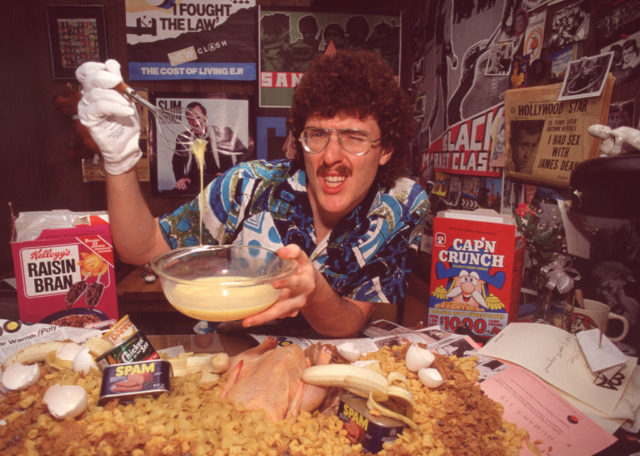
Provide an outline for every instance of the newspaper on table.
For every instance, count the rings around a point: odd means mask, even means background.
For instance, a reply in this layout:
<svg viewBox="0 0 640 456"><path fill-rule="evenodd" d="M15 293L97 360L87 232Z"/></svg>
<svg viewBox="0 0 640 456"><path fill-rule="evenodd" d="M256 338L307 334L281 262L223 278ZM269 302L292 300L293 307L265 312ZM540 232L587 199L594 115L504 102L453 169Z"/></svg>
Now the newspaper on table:
<svg viewBox="0 0 640 456"><path fill-rule="evenodd" d="M19 321L13 320L0 319L0 365L12 355L25 347L39 343L69 340L81 344L91 337L101 337L102 331L98 329L88 328L81 328L44 324L26 324Z"/></svg>
<svg viewBox="0 0 640 456"><path fill-rule="evenodd" d="M478 354L480 347L468 336L443 331L439 325L413 330L387 320L382 319L371 322L363 331L365 338L330 339L312 339L285 337L281 336L281 343L293 343L304 349L316 343L327 343L337 346L343 343L351 343L363 354L374 352L385 346L390 346L405 343L422 343L427 344L429 349L437 353L445 355L455 355L459 357L477 356L477 367L480 373L479 382L484 381L499 372L507 368L506 364L498 360ZM261 342L268 336L258 335L251 336L259 342Z"/></svg>

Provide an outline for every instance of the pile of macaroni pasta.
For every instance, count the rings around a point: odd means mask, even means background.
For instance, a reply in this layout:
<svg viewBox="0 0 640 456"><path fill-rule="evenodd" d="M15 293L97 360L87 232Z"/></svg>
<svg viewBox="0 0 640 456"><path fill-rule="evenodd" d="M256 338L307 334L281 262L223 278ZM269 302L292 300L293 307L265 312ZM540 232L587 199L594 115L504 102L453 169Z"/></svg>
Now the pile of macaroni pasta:
<svg viewBox="0 0 640 456"><path fill-rule="evenodd" d="M224 378L217 382L202 382L199 373L172 378L170 393L136 397L131 403L120 403L117 399L98 407L101 374L94 370L85 375L69 369L55 369L45 365L41 366L43 373L37 383L23 390L9 392L0 397L0 453L6 456L13 455L200 455L364 455L361 444L351 444L338 416L319 412L305 413L274 423L265 418L262 411L243 411L218 397ZM437 389L427 389L404 364L406 345L383 348L365 357L378 360L385 372L401 371L409 378L414 399L414 419L421 431L406 428L396 441L385 446L380 455L517 455L523 443L527 441L527 432L502 419L502 406L485 396L476 383L475 358L460 358L437 355L435 363L446 383ZM80 385L86 389L89 399L87 410L75 419L58 420L50 415L42 399L47 388L54 383Z"/></svg>

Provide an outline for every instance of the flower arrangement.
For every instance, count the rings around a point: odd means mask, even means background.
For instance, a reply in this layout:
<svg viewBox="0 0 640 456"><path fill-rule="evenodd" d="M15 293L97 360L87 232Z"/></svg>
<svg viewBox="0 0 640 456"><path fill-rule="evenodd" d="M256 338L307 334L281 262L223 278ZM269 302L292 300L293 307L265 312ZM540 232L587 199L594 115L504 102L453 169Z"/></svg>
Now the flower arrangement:
<svg viewBox="0 0 640 456"><path fill-rule="evenodd" d="M532 267L539 269L552 262L556 254L567 254L566 240L561 222L554 215L550 222L541 222L541 209L537 207L528 205L527 203L520 203L514 211L514 215L518 231L524 238L526 242L526 250L530 257ZM538 274L538 281L532 284L538 290L548 282L543 274Z"/></svg>
<svg viewBox="0 0 640 456"><path fill-rule="evenodd" d="M567 252L566 240L562 223L558 216L553 216L547 221L542 221L542 209L525 203L520 203L514 211L514 216L519 233L524 237L526 245L525 271L522 284L538 291L538 316L545 319L549 317L551 296L556 286L563 294L568 286L560 286L556 278L571 262ZM569 286L573 287L573 281Z"/></svg>

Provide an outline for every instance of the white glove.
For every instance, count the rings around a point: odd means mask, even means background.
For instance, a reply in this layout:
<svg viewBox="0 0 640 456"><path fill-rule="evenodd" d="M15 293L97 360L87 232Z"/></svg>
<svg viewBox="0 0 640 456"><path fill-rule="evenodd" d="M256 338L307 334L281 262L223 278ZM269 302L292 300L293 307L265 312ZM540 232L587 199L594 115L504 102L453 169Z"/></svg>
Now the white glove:
<svg viewBox="0 0 640 456"><path fill-rule="evenodd" d="M82 124L87 127L92 137L102 152L106 172L115 175L122 174L133 168L141 157L142 153L139 147L140 120L134 103L112 88L123 81L120 71L120 64L114 60L108 60L104 63L87 62L79 66L76 71L76 77L82 85L82 97L78 105L78 116Z"/></svg>

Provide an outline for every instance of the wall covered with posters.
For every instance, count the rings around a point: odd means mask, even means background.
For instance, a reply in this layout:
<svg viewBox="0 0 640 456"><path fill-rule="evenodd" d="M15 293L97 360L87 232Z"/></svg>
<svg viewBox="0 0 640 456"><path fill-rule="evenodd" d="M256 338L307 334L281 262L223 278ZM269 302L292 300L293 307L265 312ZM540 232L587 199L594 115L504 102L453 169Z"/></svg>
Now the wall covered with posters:
<svg viewBox="0 0 640 456"><path fill-rule="evenodd" d="M432 197L431 216L446 208L467 209L486 207L510 214L525 207L533 209L540 229L559 228L563 249L567 251L583 279L575 284L588 297L607 302L615 312L626 315L633 325L624 347L637 353L640 347L640 298L640 221L634 213L611 219L568 213L562 208L570 196L567 168L561 177L550 169L565 162L572 168L581 160L598 157L598 142L593 148L580 121L638 128L640 117L640 0L426 0L411 13L409 48L410 86L419 133L413 143L414 168ZM521 95L535 87L552 87L564 101L548 100L547 108L556 112L514 110L505 100L505 92L512 93L521 106L527 106ZM533 254L525 259L524 286L535 289L535 270L540 268ZM426 228L423 250L427 256L431 250L431 219ZM587 121L581 110L587 112L599 103L604 107ZM585 154L570 154L571 161L561 156L579 145ZM605 82L609 73L615 80L607 90ZM523 146L516 145L516 136L521 136ZM536 122L525 122L526 117L536 117ZM522 124L507 124L511 118ZM534 110L543 109L541 102ZM545 173L535 173L545 167Z"/></svg>
<svg viewBox="0 0 640 456"><path fill-rule="evenodd" d="M260 80L260 107L288 107L294 88L314 56L325 51L331 41L337 49L359 50L364 49L374 51L381 55L394 70L397 76L400 72L400 61L401 15L352 14L329 12L296 11L273 8L260 8L259 18Z"/></svg>
<svg viewBox="0 0 640 456"><path fill-rule="evenodd" d="M363 49L378 53L389 63L400 81L402 70L402 11L394 10L385 4L380 12L372 7L359 9L356 1L348 6L349 12L270 6L259 6L258 19L258 111L256 139L257 158L271 158L282 157L286 150L286 117L293 92L313 57L324 52L331 42L338 49L358 50ZM316 8L322 8L321 1Z"/></svg>
<svg viewBox="0 0 640 456"><path fill-rule="evenodd" d="M242 143L241 149L247 148L247 156L274 159L284 156L286 108L259 108L258 67L259 6L291 13L290 38L292 45L301 38L297 20L308 14L317 15L318 29L315 38L323 50L325 36L333 36L337 47L341 37L339 27L328 27L329 13L336 13L337 24L344 29L352 16L364 16L369 29L367 40L381 52L394 51L392 59L400 60L401 48L397 41L401 27L396 18L406 19L407 0L390 3L384 0L284 0L33 0L17 3L3 15L3 53L11 63L11 71L2 72L4 86L13 88L4 94L5 109L11 113L0 126L6 150L15 152L3 155L0 183L3 201L11 202L15 212L65 208L76 211L97 211L106 208L104 184L98 177L83 181L83 167L71 116L58 110L50 100L68 92L67 84L75 84L74 69L84 56L99 55L100 59L112 58L121 63L124 79L140 92L156 98L165 94L178 94L186 99L221 100L249 100L249 124L238 127L240 135L215 135L231 145ZM168 178L141 182L142 192L154 215L160 215L191 199L191 194L173 188L175 178L165 159L165 164L155 162L158 171L164 171ZM13 267L9 244L0 244L0 272L10 274ZM10 239L11 216L5 205L0 226L0 237ZM62 37L53 33L58 18L67 33ZM142 147L153 154L153 136ZM88 46L97 40L100 44L96 51ZM93 151L83 150L88 156L93 165ZM86 35L87 41L75 39L75 35ZM386 33L390 28L394 36L391 40ZM225 124L235 132L236 126ZM65 51L56 55L55 48ZM60 12L63 17L47 12Z"/></svg>

